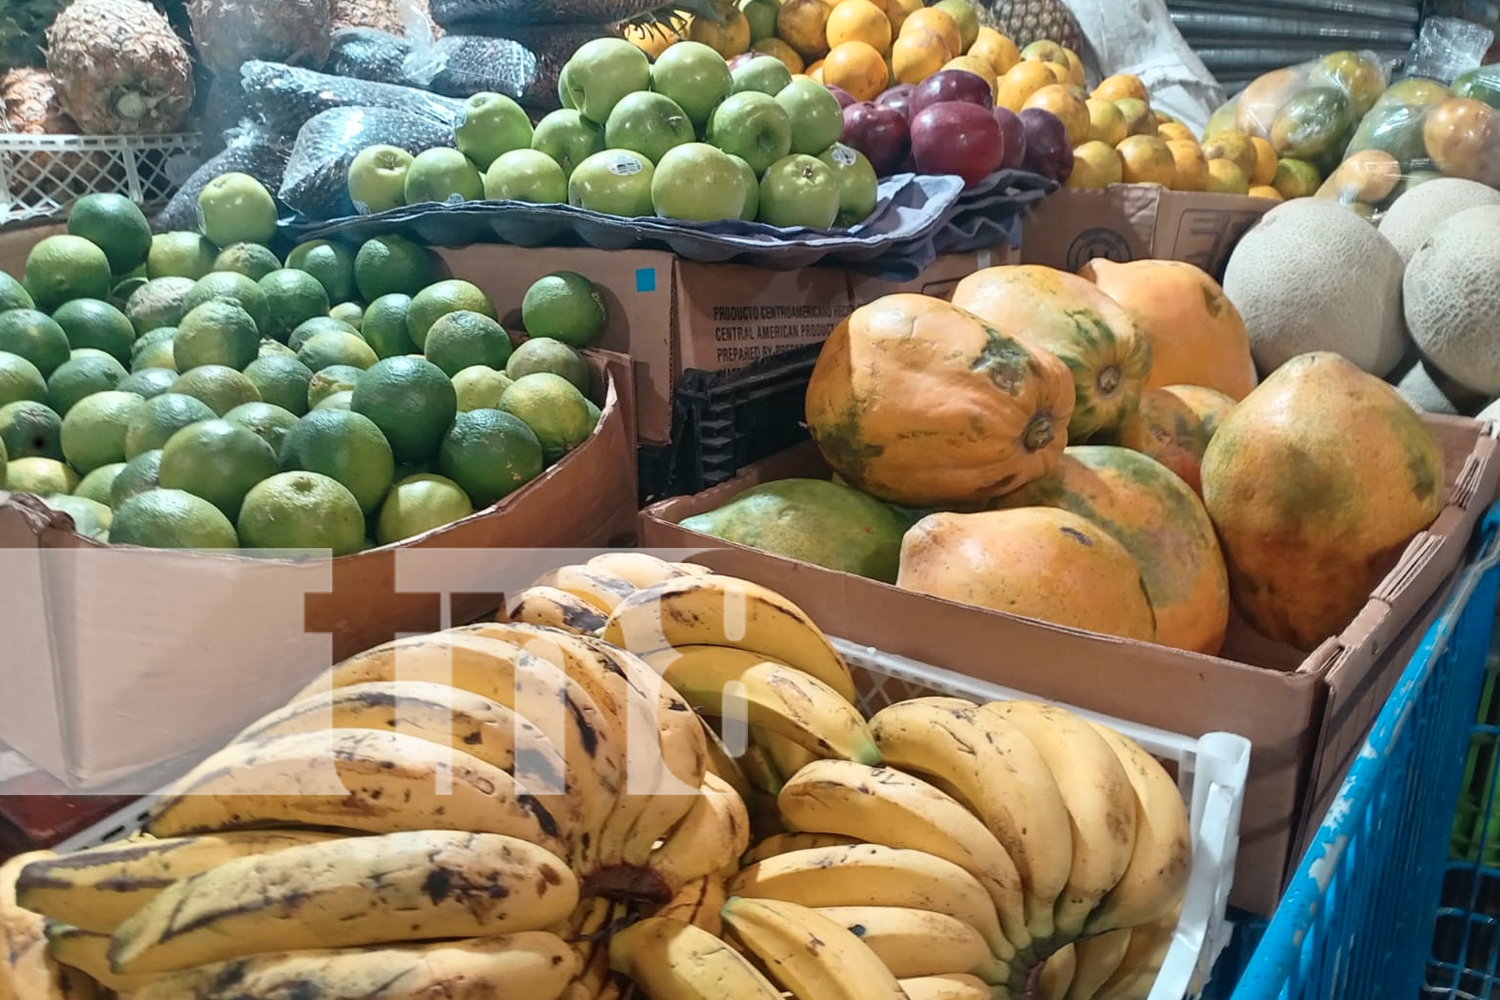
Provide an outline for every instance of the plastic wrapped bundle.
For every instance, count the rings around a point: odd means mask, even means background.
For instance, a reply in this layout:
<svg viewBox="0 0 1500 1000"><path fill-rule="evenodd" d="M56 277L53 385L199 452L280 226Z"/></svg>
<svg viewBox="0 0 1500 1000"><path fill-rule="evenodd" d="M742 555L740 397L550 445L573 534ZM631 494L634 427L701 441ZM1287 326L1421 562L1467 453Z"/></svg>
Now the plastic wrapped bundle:
<svg viewBox="0 0 1500 1000"><path fill-rule="evenodd" d="M335 76L276 63L255 61L247 63L241 69L242 86L258 120L275 133L294 138L311 118L328 110L349 107L382 108L402 111L428 119L451 130L462 107L462 102L405 86Z"/></svg>
<svg viewBox="0 0 1500 1000"><path fill-rule="evenodd" d="M328 74L362 80L391 83L404 83L403 62L413 49L412 43L406 39L383 31L369 28L345 28L333 33L330 52L325 68Z"/></svg>
<svg viewBox="0 0 1500 1000"><path fill-rule="evenodd" d="M204 162L185 182L159 214L150 221L154 232L196 230L200 224L198 202L199 194L208 183L223 173L240 172L252 176L274 193L281 185L290 152L289 142L257 126L247 126L227 132L227 146L223 151Z"/></svg>
<svg viewBox="0 0 1500 1000"><path fill-rule="evenodd" d="M464 98L478 92L494 92L508 96L535 112L546 112L559 107L557 80L563 66L580 45L602 33L598 28L576 29L569 27L537 32L536 40L448 34L430 46L416 50L406 61L406 74L411 83L451 97Z"/></svg>
<svg viewBox="0 0 1500 1000"><path fill-rule="evenodd" d="M393 145L416 155L426 149L454 144L453 129L426 116L391 108L334 108L314 116L298 133L279 190L280 200L299 215L315 219L332 219L356 214L347 189L347 169L361 150L374 145Z"/></svg>
<svg viewBox="0 0 1500 1000"><path fill-rule="evenodd" d="M533 0L432 0L431 18L446 30L455 31L466 22L485 21L510 25L615 23L637 17L661 5L659 0L553 0L547 3L537 3Z"/></svg>
<svg viewBox="0 0 1500 1000"><path fill-rule="evenodd" d="M214 79L207 90L202 113L201 125L203 136L203 156L213 156L227 148L229 133L254 120L255 112L239 84L238 80L224 80Z"/></svg>

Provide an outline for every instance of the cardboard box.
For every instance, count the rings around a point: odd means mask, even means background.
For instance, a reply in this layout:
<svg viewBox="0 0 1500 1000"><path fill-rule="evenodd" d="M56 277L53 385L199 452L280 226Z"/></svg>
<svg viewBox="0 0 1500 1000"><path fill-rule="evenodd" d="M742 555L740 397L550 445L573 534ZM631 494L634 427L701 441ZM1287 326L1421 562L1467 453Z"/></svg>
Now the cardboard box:
<svg viewBox="0 0 1500 1000"><path fill-rule="evenodd" d="M588 441L525 487L485 510L402 543L335 559L289 559L103 546L74 532L71 521L31 496L0 492L0 632L7 638L0 653L0 740L53 774L89 789L216 744L291 696L331 662L404 633L420 633L475 619L501 606L505 589L523 587L559 561L555 552L498 554L496 549L531 550L618 546L633 539L637 510L629 360L621 356L590 352L602 413L596 432Z"/></svg>
<svg viewBox="0 0 1500 1000"><path fill-rule="evenodd" d="M1193 263L1219 280L1237 242L1277 202L1243 196L1169 191L1155 185L1120 185L1101 190L1065 188L1038 202L1023 220L1022 261L1076 272L1086 261L1099 257L1119 262L1147 259L1167 259Z"/></svg>
<svg viewBox="0 0 1500 1000"><path fill-rule="evenodd" d="M656 503L641 513L642 547L703 549L693 560L772 587L798 604L832 635L1113 716L1194 736L1221 730L1243 734L1253 745L1233 903L1268 917L1299 857L1304 831L1315 828L1369 726L1449 589L1479 517L1495 497L1500 472L1494 426L1460 418L1429 416L1427 421L1446 449L1448 503L1430 529L1416 537L1353 623L1307 656L1233 623L1223 654L1212 657L1075 630L962 605L730 544L677 526L684 517L713 509L753 484L794 476L827 476L827 469L811 442L743 470L739 477L699 494Z"/></svg>

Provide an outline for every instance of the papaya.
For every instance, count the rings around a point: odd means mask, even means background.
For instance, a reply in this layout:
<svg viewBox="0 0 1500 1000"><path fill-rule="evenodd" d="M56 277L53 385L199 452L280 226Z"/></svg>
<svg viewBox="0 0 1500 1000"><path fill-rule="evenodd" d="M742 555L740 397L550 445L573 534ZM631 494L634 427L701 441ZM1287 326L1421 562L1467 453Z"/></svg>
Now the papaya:
<svg viewBox="0 0 1500 1000"><path fill-rule="evenodd" d="M1389 154L1405 167L1427 158L1424 129L1428 105L1410 105L1393 102L1385 105L1379 105L1362 120L1346 150L1346 155L1353 155L1371 150L1378 150Z"/></svg>
<svg viewBox="0 0 1500 1000"><path fill-rule="evenodd" d="M1219 534L1229 572L1231 597L1248 624L1261 633L1306 653L1347 627L1415 534L1427 528L1441 511L1445 496L1444 451L1419 416L1393 388L1333 352L1313 352L1292 358L1270 375L1222 421L1205 454L1202 469L1204 504Z"/></svg>
<svg viewBox="0 0 1500 1000"><path fill-rule="evenodd" d="M1146 391L1137 410L1122 426L1120 445L1150 456L1177 475L1201 498L1201 465L1203 456L1220 422L1237 405L1233 399L1215 390L1199 386L1168 386Z"/></svg>
<svg viewBox="0 0 1500 1000"><path fill-rule="evenodd" d="M1481 101L1493 108L1500 109L1500 64L1491 64L1470 69L1459 76L1453 81L1452 90L1453 96Z"/></svg>
<svg viewBox="0 0 1500 1000"><path fill-rule="evenodd" d="M1152 366L1151 345L1125 310L1083 277L1048 267L1019 265L985 268L964 278L955 288L951 301L1001 330L1021 330L1032 341L1062 360L1071 371L1075 389L1075 406L1068 427L1068 440L1079 443L1097 434L1114 432L1139 403L1141 388Z"/></svg>
<svg viewBox="0 0 1500 1000"><path fill-rule="evenodd" d="M881 500L911 508L975 507L1048 473L1067 446L1067 428L1074 406L1074 383L1066 364L1015 331L1003 331L945 300L917 294L901 293L885 296L855 310L829 334L811 374L805 398L806 423L828 466L850 485Z"/></svg>
<svg viewBox="0 0 1500 1000"><path fill-rule="evenodd" d="M1269 139L1272 125L1280 109L1307 86L1307 74L1298 67L1287 67L1266 73L1251 82L1237 98L1234 128L1251 136Z"/></svg>
<svg viewBox="0 0 1500 1000"><path fill-rule="evenodd" d="M1277 112L1271 126L1269 140L1282 157L1313 160L1331 152L1341 157L1353 133L1356 121L1349 94L1336 86L1309 87L1291 99Z"/></svg>
<svg viewBox="0 0 1500 1000"><path fill-rule="evenodd" d="M1328 54L1319 61L1308 82L1316 87L1326 86L1338 88L1347 94L1350 100L1352 115L1356 120L1368 113L1386 89L1387 77L1385 69L1378 61L1348 50Z"/></svg>
<svg viewBox="0 0 1500 1000"><path fill-rule="evenodd" d="M997 509L1038 506L1063 509L1091 521L1124 546L1138 564L1156 622L1156 641L1171 647L1214 655L1220 651L1227 629L1230 605L1227 572L1213 525L1199 498L1182 479L1148 456L1121 446L1070 446L1053 472L992 504Z"/></svg>
<svg viewBox="0 0 1500 1000"><path fill-rule="evenodd" d="M1135 558L1103 528L1066 510L1046 507L1027 507L1009 510L971 513L936 513L923 518L908 532L902 546L898 587L956 602L1127 639L1151 642L1156 634L1154 615Z"/></svg>
<svg viewBox="0 0 1500 1000"><path fill-rule="evenodd" d="M1146 260L1121 264L1097 257L1078 272L1123 307L1152 343L1152 368L1142 387L1147 390L1168 385L1195 385L1212 388L1239 401L1255 387L1257 378L1244 319L1216 281L1200 268L1186 262Z"/></svg>

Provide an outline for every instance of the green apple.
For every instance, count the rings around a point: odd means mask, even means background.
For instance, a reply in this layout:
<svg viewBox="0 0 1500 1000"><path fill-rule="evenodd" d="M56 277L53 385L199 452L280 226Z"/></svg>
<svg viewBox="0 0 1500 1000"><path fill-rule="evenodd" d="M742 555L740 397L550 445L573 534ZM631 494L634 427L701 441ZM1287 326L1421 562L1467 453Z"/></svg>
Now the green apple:
<svg viewBox="0 0 1500 1000"><path fill-rule="evenodd" d="M455 128L455 143L458 149L472 160L480 171L484 171L500 156L509 151L529 148L533 137L533 129L529 118L521 106L509 97L494 93L480 92L465 100Z"/></svg>
<svg viewBox="0 0 1500 1000"><path fill-rule="evenodd" d="M757 217L759 204L759 179L746 161L740 157L728 154L743 177L746 193L745 202L739 218L744 221L755 221Z"/></svg>
<svg viewBox="0 0 1500 1000"><path fill-rule="evenodd" d="M694 127L684 112L673 100L659 93L644 91L627 95L616 104L605 125L604 139L606 148L630 150L641 154L655 164L672 148L695 140Z"/></svg>
<svg viewBox="0 0 1500 1000"><path fill-rule="evenodd" d="M628 93L650 89L650 63L644 52L630 42L620 38L597 38L586 43L576 51L566 65L567 87L574 105L587 119L600 124L606 122L613 107Z"/></svg>
<svg viewBox="0 0 1500 1000"><path fill-rule="evenodd" d="M749 22L751 44L775 36L780 4L775 0L740 0L739 8Z"/></svg>
<svg viewBox="0 0 1500 1000"><path fill-rule="evenodd" d="M759 177L774 163L789 154L791 149L791 123L785 109L771 96L754 91L730 95L712 114L706 134L707 141L728 153L741 157Z"/></svg>
<svg viewBox="0 0 1500 1000"><path fill-rule="evenodd" d="M804 78L792 81L775 95L775 99L786 111L791 124L792 138L791 152L817 156L841 139L843 129L843 110L837 99L825 86L810 78Z"/></svg>
<svg viewBox="0 0 1500 1000"><path fill-rule="evenodd" d="M568 87L568 66L566 62L559 72L558 79L558 97L562 108L576 110L571 91Z"/></svg>
<svg viewBox="0 0 1500 1000"><path fill-rule="evenodd" d="M652 197L656 214L664 218L698 222L713 222L740 218L746 202L746 179L734 158L709 144L696 142L674 147L657 164L652 184Z"/></svg>
<svg viewBox="0 0 1500 1000"><path fill-rule="evenodd" d="M654 91L670 98L680 106L701 134L714 110L731 93L732 83L731 73L722 55L708 45L694 41L680 41L667 48L657 59L651 69L651 86Z"/></svg>
<svg viewBox="0 0 1500 1000"><path fill-rule="evenodd" d="M839 210L835 222L841 228L851 227L865 221L875 209L878 198L878 180L874 168L862 153L842 143L836 143L817 157L832 171L839 186L840 196Z"/></svg>
<svg viewBox="0 0 1500 1000"><path fill-rule="evenodd" d="M536 124L531 145L533 149L549 155L562 169L566 178L584 159L605 149L603 127L590 121L574 109L560 109L547 114Z"/></svg>
<svg viewBox="0 0 1500 1000"><path fill-rule="evenodd" d="M239 171L218 175L201 190L198 200L204 235L221 248L242 242L266 244L270 242L277 232L278 211L273 195L255 178Z"/></svg>
<svg viewBox="0 0 1500 1000"><path fill-rule="evenodd" d="M493 200L510 200L538 204L565 204L568 198L567 177L556 161L540 151L529 149L518 149L503 154L494 161L484 175L485 198Z"/></svg>
<svg viewBox="0 0 1500 1000"><path fill-rule="evenodd" d="M416 156L407 171L404 193L406 204L413 205L431 202L443 203L480 200L484 198L483 182L478 170L468 158L456 149L441 147L426 150Z"/></svg>
<svg viewBox="0 0 1500 1000"><path fill-rule="evenodd" d="M781 228L805 227L817 229L831 229L840 209L840 187L832 169L816 158L805 154L793 154L777 161L767 170L760 183L759 221Z"/></svg>
<svg viewBox="0 0 1500 1000"><path fill-rule="evenodd" d="M589 157L577 166L568 182L568 204L593 211L624 217L650 216L654 211L652 196L654 166L649 160L637 153L628 150L606 149Z"/></svg>
<svg viewBox="0 0 1500 1000"><path fill-rule="evenodd" d="M731 73L732 81L732 93L751 91L759 92L773 97L792 82L790 70L780 59L769 55L762 55L751 58L734 68Z"/></svg>
<svg viewBox="0 0 1500 1000"><path fill-rule="evenodd" d="M359 152L351 163L348 172L348 192L357 209L374 213L390 210L405 204L405 185L409 167L415 159L411 153L398 147L387 145L368 146Z"/></svg>

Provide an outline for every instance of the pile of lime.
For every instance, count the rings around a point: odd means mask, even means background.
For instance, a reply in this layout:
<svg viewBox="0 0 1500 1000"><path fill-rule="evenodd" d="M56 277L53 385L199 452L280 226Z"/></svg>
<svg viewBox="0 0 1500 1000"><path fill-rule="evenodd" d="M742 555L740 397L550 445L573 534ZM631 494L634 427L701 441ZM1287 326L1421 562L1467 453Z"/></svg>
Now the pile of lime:
<svg viewBox="0 0 1500 1000"><path fill-rule="evenodd" d="M276 232L275 204L267 190L247 174L225 174L203 191L203 232L152 233L135 203L111 193L86 196L71 211L66 234L44 238L30 251L22 281L0 271L0 489L37 495L71 517L77 530L102 541L160 548L318 550L342 555L414 537L489 507L530 481L592 435L599 418L582 349L599 336L605 323L604 299L591 281L571 271L546 275L525 292L519 310L529 336L516 345L487 294L471 282L444 277L432 251L398 235L379 236L352 246L321 240L296 245L282 259L268 246Z"/></svg>

